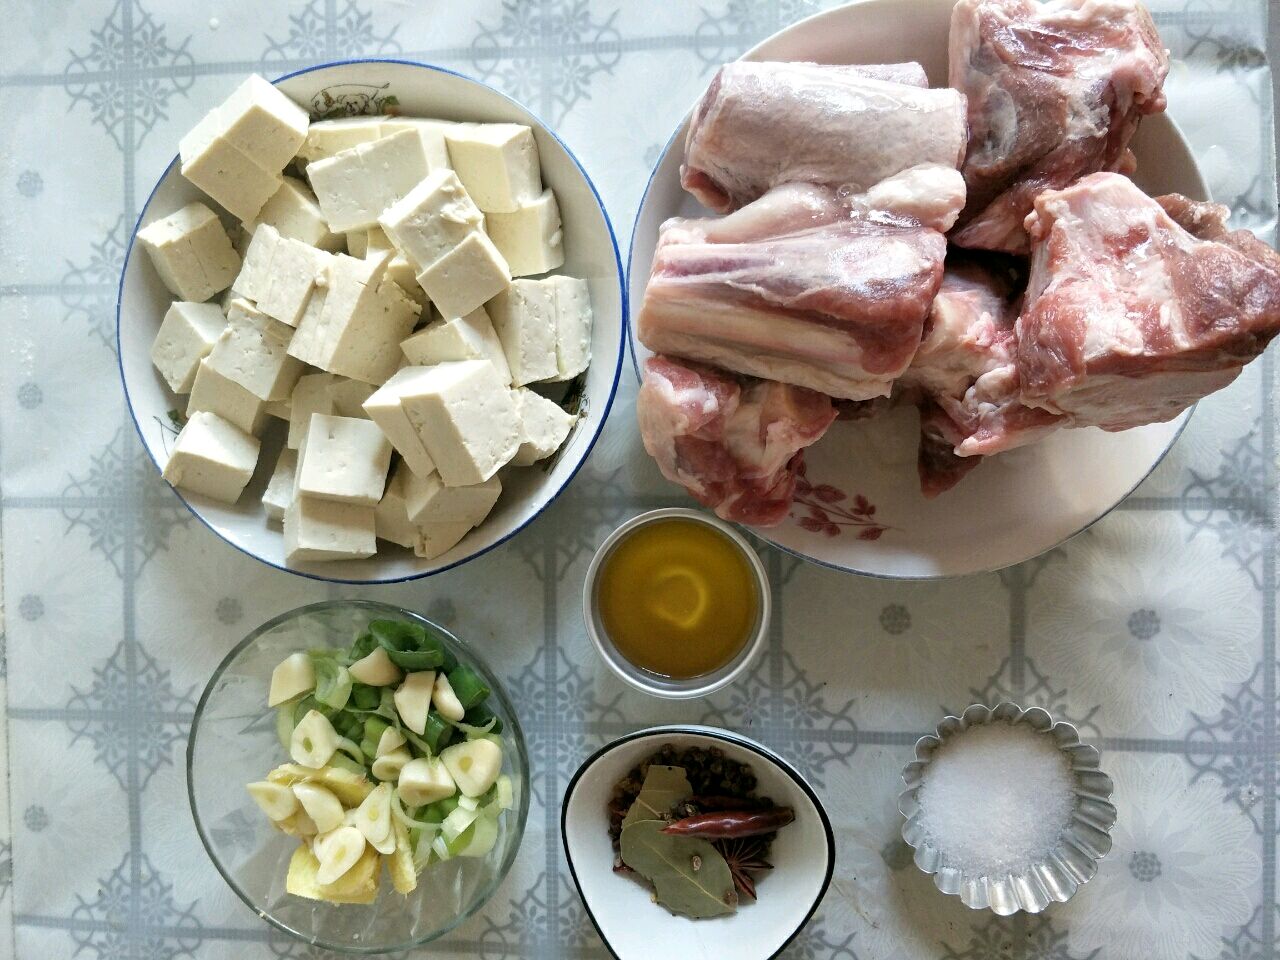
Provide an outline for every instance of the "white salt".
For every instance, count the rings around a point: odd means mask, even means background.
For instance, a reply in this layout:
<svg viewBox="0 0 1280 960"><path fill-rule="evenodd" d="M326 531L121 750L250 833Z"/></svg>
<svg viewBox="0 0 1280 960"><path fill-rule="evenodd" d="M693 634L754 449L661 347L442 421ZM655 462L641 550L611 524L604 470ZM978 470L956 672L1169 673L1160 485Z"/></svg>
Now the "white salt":
<svg viewBox="0 0 1280 960"><path fill-rule="evenodd" d="M1052 737L1025 726L1002 721L969 728L942 743L925 769L917 796L920 806L918 821L927 839L941 852L944 862L970 873L990 875L1017 870L1052 850L1068 826L1075 804L1075 780L1067 761Z"/></svg>

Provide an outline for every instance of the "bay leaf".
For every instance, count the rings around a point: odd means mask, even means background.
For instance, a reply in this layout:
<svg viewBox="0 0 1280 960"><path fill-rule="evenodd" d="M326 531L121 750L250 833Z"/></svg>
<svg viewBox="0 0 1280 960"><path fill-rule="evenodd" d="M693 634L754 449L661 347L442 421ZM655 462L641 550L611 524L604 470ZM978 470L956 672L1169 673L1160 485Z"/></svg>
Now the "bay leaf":
<svg viewBox="0 0 1280 960"><path fill-rule="evenodd" d="M708 841L697 838L671 836L661 832L666 824L661 819L636 820L623 828L620 840L622 862L652 883L658 901L674 913L696 919L728 915L735 911L737 898L730 870L722 855Z"/></svg>
<svg viewBox="0 0 1280 960"><path fill-rule="evenodd" d="M692 788L683 767L655 765L649 766L640 792L623 820L623 827L641 820L661 820L669 814L674 806L692 795Z"/></svg>

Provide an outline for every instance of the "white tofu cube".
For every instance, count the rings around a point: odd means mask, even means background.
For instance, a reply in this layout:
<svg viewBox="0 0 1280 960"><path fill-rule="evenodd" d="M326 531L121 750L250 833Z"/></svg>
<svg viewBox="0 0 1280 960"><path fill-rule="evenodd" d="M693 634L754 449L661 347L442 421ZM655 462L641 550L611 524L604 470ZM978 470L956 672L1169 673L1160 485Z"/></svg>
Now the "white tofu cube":
<svg viewBox="0 0 1280 960"><path fill-rule="evenodd" d="M314 122L310 125L304 142L298 151L298 156L307 161L314 161L326 158L364 143L379 139L382 135L382 119L378 117L351 117Z"/></svg>
<svg viewBox="0 0 1280 960"><path fill-rule="evenodd" d="M413 549L416 556L426 559L433 559L447 552L460 542L473 527L465 522L445 522L416 527L416 538Z"/></svg>
<svg viewBox="0 0 1280 960"><path fill-rule="evenodd" d="M502 344L486 311L481 307L464 317L437 321L416 332L402 342L401 348L412 365L428 366L443 362L476 359L490 360L503 383L511 384L511 377Z"/></svg>
<svg viewBox="0 0 1280 960"><path fill-rule="evenodd" d="M441 257L418 274L418 283L445 320L467 315L507 288L510 281L510 273L505 261L490 239L483 233L476 231L470 233L448 253Z"/></svg>
<svg viewBox="0 0 1280 960"><path fill-rule="evenodd" d="M411 191L381 214L378 221L382 229L408 261L420 271L425 269L450 252L471 234L483 230L485 218L466 192L456 174L447 168L432 173L415 186Z"/></svg>
<svg viewBox="0 0 1280 960"><path fill-rule="evenodd" d="M555 380L570 380L588 368L591 357L591 334L593 318L588 286L585 280L563 276L555 276L542 281L551 285L555 294L556 320L556 350L558 371Z"/></svg>
<svg viewBox="0 0 1280 960"><path fill-rule="evenodd" d="M374 385L347 378L335 378L327 390L333 402L333 413L339 416L363 419L369 419L362 404L378 389Z"/></svg>
<svg viewBox="0 0 1280 960"><path fill-rule="evenodd" d="M211 412L198 412L190 417L177 438L163 473L164 478L174 486L224 502L235 503L253 475L260 448L259 440Z"/></svg>
<svg viewBox="0 0 1280 960"><path fill-rule="evenodd" d="M461 124L445 132L451 162L467 191L480 209L486 212L514 212L522 202L535 200L543 191L537 147L531 129L524 125L497 123L493 124Z"/></svg>
<svg viewBox="0 0 1280 960"><path fill-rule="evenodd" d="M516 409L520 418L520 445L512 461L513 465L528 466L551 455L563 444L576 420L575 416L566 412L556 403L526 388L522 388L515 392Z"/></svg>
<svg viewBox="0 0 1280 960"><path fill-rule="evenodd" d="M262 504L269 520L278 523L283 523L285 513L295 497L293 493L298 456L297 451L286 447L280 451L274 470L262 497Z"/></svg>
<svg viewBox="0 0 1280 960"><path fill-rule="evenodd" d="M361 230L348 231L344 233L346 249L349 256L364 259L368 251L368 229L359 229Z"/></svg>
<svg viewBox="0 0 1280 960"><path fill-rule="evenodd" d="M206 357L199 365L188 401L186 414L189 419L198 412L211 412L228 421L247 433L258 436L261 432L266 420L265 402L244 387L213 369Z"/></svg>
<svg viewBox="0 0 1280 960"><path fill-rule="evenodd" d="M402 400L402 392L415 382L418 368L409 367L399 371L363 403L364 411L382 430L410 470L422 476L435 472L435 465L424 442L405 411Z"/></svg>
<svg viewBox="0 0 1280 960"><path fill-rule="evenodd" d="M381 500L385 490L392 449L391 445L379 427L369 420L318 414L311 417L306 439L298 464L297 491L301 496L374 506Z"/></svg>
<svg viewBox="0 0 1280 960"><path fill-rule="evenodd" d="M502 487L497 475L482 483L468 486L446 486L437 472L422 478L411 473L404 482L405 505L410 520L416 525L421 526L433 523L464 522L476 527L489 514L500 495Z"/></svg>
<svg viewBox="0 0 1280 960"><path fill-rule="evenodd" d="M213 131L203 131L207 118L187 136L199 138L195 141L182 140L182 175L211 197L235 218L247 222L254 218L280 187L280 174L263 169Z"/></svg>
<svg viewBox="0 0 1280 960"><path fill-rule="evenodd" d="M316 248L331 252L341 251L344 241L343 235L331 232L314 195L306 184L295 177L284 176L282 184L259 211L255 220L244 224L244 229L251 234L261 223L275 227L281 237L295 239Z"/></svg>
<svg viewBox="0 0 1280 960"><path fill-rule="evenodd" d="M276 228L268 224L260 224L255 227L245 253L243 262L232 286L243 297L256 302L260 301L266 296L270 286L272 275L272 266L277 248L284 242Z"/></svg>
<svg viewBox="0 0 1280 960"><path fill-rule="evenodd" d="M316 414L329 415L335 413L335 404L331 389L336 380L332 374L324 373L302 375L295 387L291 398L287 447L295 450L300 448L309 429L312 416Z"/></svg>
<svg viewBox="0 0 1280 960"><path fill-rule="evenodd" d="M418 304L422 311L426 311L430 302L417 280L415 267L402 255L397 252L388 263L385 275L385 279L392 281L411 299ZM419 313L419 320L423 319L423 312Z"/></svg>
<svg viewBox="0 0 1280 960"><path fill-rule="evenodd" d="M303 315L313 293L317 288L327 286L329 270L334 256L293 238L283 238L276 244L271 263L270 277L264 294L257 302L258 308L268 315L291 327L296 327Z"/></svg>
<svg viewBox="0 0 1280 960"><path fill-rule="evenodd" d="M406 194L430 172L428 159L419 136L412 131L403 131L385 138L361 144L332 156L308 164L307 173L330 228L336 231L349 231L373 227L381 213Z"/></svg>
<svg viewBox="0 0 1280 960"><path fill-rule="evenodd" d="M303 370L301 362L287 354L287 349L293 333L291 328L256 309L247 300L237 299L231 303L226 326L205 362L213 370L243 387L260 400L279 400L290 396Z"/></svg>
<svg viewBox="0 0 1280 960"><path fill-rule="evenodd" d="M486 215L486 228L490 237L507 262L513 277L530 276L545 273L563 266L564 256L561 218L554 193L549 187L535 200L521 202L513 212L493 212Z"/></svg>
<svg viewBox="0 0 1280 960"><path fill-rule="evenodd" d="M222 104L209 114L180 141L181 174L240 220L251 221L282 184L280 172L304 141L308 124L306 113L268 82L255 75L249 78Z"/></svg>
<svg viewBox="0 0 1280 960"><path fill-rule="evenodd" d="M394 471L386 490L375 511L375 533L378 538L412 549L417 541L418 532L414 524L409 520L406 507L404 490L407 479L412 473L402 461Z"/></svg>
<svg viewBox="0 0 1280 960"><path fill-rule="evenodd" d="M445 136L446 131L459 124L450 121L416 118L397 118L382 121L381 134L385 137L406 130L412 130L422 140L424 152L433 171L451 166Z"/></svg>
<svg viewBox="0 0 1280 960"><path fill-rule="evenodd" d="M518 447L519 421L511 394L488 361L472 360L439 364L431 367L408 367L397 376L406 376L398 390L402 408L424 445L444 483L450 486L463 486L485 482L510 460Z"/></svg>
<svg viewBox="0 0 1280 960"><path fill-rule="evenodd" d="M557 326L555 288L546 280L517 279L487 305L488 312L507 359L512 383L518 386L538 381L555 379L559 374L556 341Z"/></svg>
<svg viewBox="0 0 1280 960"><path fill-rule="evenodd" d="M291 415L291 398L279 400L269 401L264 408L265 412L268 416L288 422Z"/></svg>
<svg viewBox="0 0 1280 960"><path fill-rule="evenodd" d="M163 320L151 350L152 363L174 393L185 393L191 390L200 361L207 356L226 325L226 319L219 307L213 304L178 301L171 304Z"/></svg>
<svg viewBox="0 0 1280 960"><path fill-rule="evenodd" d="M420 308L393 283L382 280L391 253L385 252L376 257L360 260L339 254L335 257L330 268L328 287L314 292L290 346L290 353L305 362L330 372L375 384L383 383L398 367L402 355L398 346L414 327Z"/></svg>
<svg viewBox="0 0 1280 960"><path fill-rule="evenodd" d="M308 114L279 89L259 75L253 73L216 109L221 127L221 137L264 169L278 173L295 156L305 140L309 125Z"/></svg>
<svg viewBox="0 0 1280 960"><path fill-rule="evenodd" d="M232 284L240 267L240 258L233 248L227 233L216 215L204 204L195 201L172 214L152 222L138 231L137 237L147 251L164 285L181 300L203 303Z"/></svg>
<svg viewBox="0 0 1280 960"><path fill-rule="evenodd" d="M365 252L366 257L374 256L383 252L389 252L394 256L397 250L381 227L376 225L369 228L366 233Z"/></svg>
<svg viewBox="0 0 1280 960"><path fill-rule="evenodd" d="M285 512L284 533L286 561L290 566L304 563L368 558L376 553L374 507L305 497L296 497Z"/></svg>

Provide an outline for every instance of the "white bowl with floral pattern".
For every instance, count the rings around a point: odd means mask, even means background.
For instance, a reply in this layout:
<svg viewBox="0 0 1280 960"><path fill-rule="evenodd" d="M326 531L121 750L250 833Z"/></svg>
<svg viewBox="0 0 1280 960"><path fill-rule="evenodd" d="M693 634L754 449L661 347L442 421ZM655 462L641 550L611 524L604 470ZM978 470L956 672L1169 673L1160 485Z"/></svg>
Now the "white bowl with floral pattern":
<svg viewBox="0 0 1280 960"><path fill-rule="evenodd" d="M920 494L916 468L917 414L903 408L866 421L837 421L820 441L805 451L805 467L790 514L779 526L752 531L787 552L843 571L895 579L933 579L991 571L1036 557L1093 524L1132 492L1155 468L1186 425L1190 410L1173 421L1112 434L1093 428L1059 431L1041 442L988 459L950 491L930 500ZM948 31L953 0L868 0L821 13L784 29L747 52L742 59L841 63L920 62L935 86L946 84ZM634 228L628 264L628 288L632 310L640 309L660 226L667 218L712 215L680 187L679 173L688 116L670 138L645 191ZM1208 199L1208 190L1187 144L1169 116L1146 117L1131 146L1139 160L1136 181L1150 194L1177 192L1195 199ZM650 352L631 335L632 354L637 373Z"/></svg>

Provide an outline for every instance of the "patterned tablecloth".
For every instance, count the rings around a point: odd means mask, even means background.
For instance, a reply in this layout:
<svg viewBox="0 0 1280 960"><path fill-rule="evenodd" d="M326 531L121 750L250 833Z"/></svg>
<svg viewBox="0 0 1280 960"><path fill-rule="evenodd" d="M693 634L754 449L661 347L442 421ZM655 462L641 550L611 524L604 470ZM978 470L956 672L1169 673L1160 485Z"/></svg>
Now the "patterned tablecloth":
<svg viewBox="0 0 1280 960"><path fill-rule="evenodd" d="M532 817L515 869L486 910L425 953L493 958L605 956L569 878L558 837L558 801L577 762L614 736L657 721L704 721L740 729L776 748L804 769L829 804L839 843L836 877L818 915L787 952L789 957L928 960L1274 958L1277 939L1276 617L1274 352L1198 409L1170 457L1123 507L1059 550L1001 574L927 585L848 578L763 549L777 600L769 649L749 678L707 701L674 706L627 692L590 651L580 618L579 587L593 548L615 524L644 508L681 502L644 457L635 434L630 371L601 444L566 496L517 540L463 569L422 582L365 590L332 588L272 571L234 551L192 520L143 455L123 405L114 356L114 295L124 250L141 202L184 131L249 70L272 76L323 60L385 54L444 64L499 85L554 124L597 180L624 247L647 173L674 125L719 63L816 7L800 0L690 2L263 0L1 0L0 5L0 417L7 696L7 805L0 795L0 953L28 960L310 957L314 953L270 930L239 903L203 857L185 799L183 754L194 703L211 669L234 642L273 613L327 596L361 594L418 608L481 645L506 677L527 729L534 771ZM1076 900L1041 917L999 921L937 894L898 838L897 777L915 739L948 710L1005 697L1050 708L1103 746L1120 811L1114 852ZM1217 198L1232 204L1239 222L1274 240L1275 176L1265 8L1258 0L1156 0L1156 18L1176 60L1168 84L1171 113L1189 135Z"/></svg>

